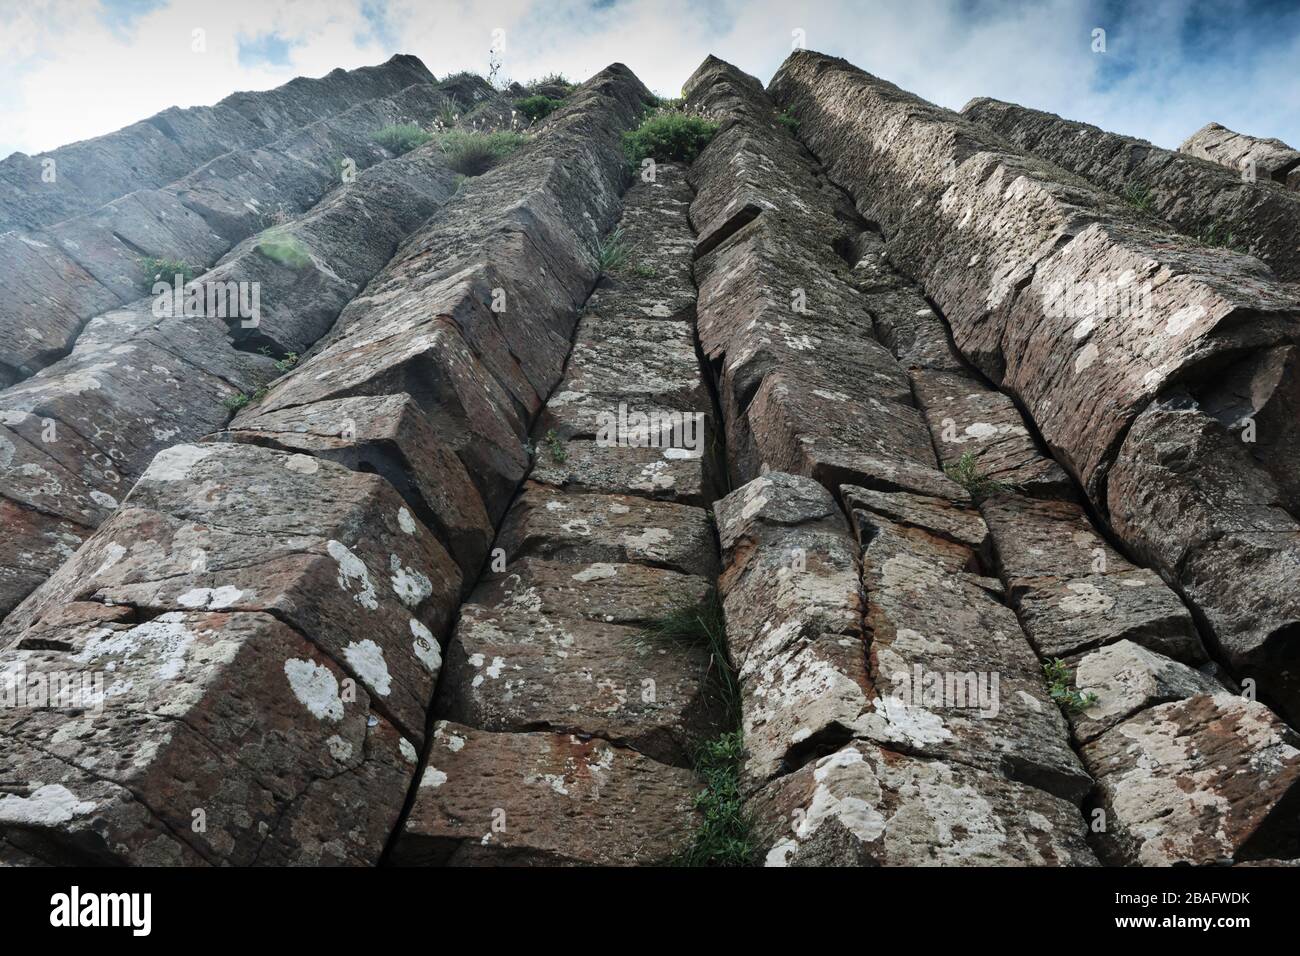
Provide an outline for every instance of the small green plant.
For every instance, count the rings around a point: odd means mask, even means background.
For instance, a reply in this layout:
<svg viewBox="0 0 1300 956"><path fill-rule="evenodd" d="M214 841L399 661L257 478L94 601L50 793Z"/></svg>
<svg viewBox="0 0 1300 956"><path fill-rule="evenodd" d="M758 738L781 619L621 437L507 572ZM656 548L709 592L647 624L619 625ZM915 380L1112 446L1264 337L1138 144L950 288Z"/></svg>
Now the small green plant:
<svg viewBox="0 0 1300 956"><path fill-rule="evenodd" d="M438 124L445 129L449 129L455 126L459 120L460 116L455 103L449 100L439 108L438 117Z"/></svg>
<svg viewBox="0 0 1300 956"><path fill-rule="evenodd" d="M597 262L602 273L613 271L622 267L626 261L631 250L629 246L624 240L624 231L620 227L612 232L599 242L597 249Z"/></svg>
<svg viewBox="0 0 1300 956"><path fill-rule="evenodd" d="M542 88L561 89L566 95L576 88L576 84L560 73L551 73L529 82L525 87L531 94Z"/></svg>
<svg viewBox="0 0 1300 956"><path fill-rule="evenodd" d="M985 475L979 468L974 455L967 451L956 461L945 466L944 471L949 478L964 488L973 496L1009 491L1008 486Z"/></svg>
<svg viewBox="0 0 1300 956"><path fill-rule="evenodd" d="M257 244L256 249L269 259L289 268L300 269L308 267L312 261L306 246L298 237L286 232L274 231L264 236Z"/></svg>
<svg viewBox="0 0 1300 956"><path fill-rule="evenodd" d="M548 452L555 463L562 464L567 461L567 449L555 431L552 429L545 434L544 439Z"/></svg>
<svg viewBox="0 0 1300 956"><path fill-rule="evenodd" d="M638 263L631 267L630 271L636 276L640 278L652 278L656 277L657 273L656 269L651 265L642 263Z"/></svg>
<svg viewBox="0 0 1300 956"><path fill-rule="evenodd" d="M679 609L649 624L648 631L659 639L687 646L702 646L708 650L710 657L707 676L725 710L729 726L740 726L739 688L727 651L726 625L723 607L716 592L712 592L708 598L698 606Z"/></svg>
<svg viewBox="0 0 1300 956"><path fill-rule="evenodd" d="M384 127L372 134L372 139L390 152L400 155L428 142L433 136L415 124L399 124Z"/></svg>
<svg viewBox="0 0 1300 956"><path fill-rule="evenodd" d="M683 111L685 104L685 98L680 96L675 98L661 97L656 97L656 104L658 109L666 111Z"/></svg>
<svg viewBox="0 0 1300 956"><path fill-rule="evenodd" d="M477 176L488 171L526 142L528 138L525 134L511 131L482 131L450 130L436 135L439 147L443 152L451 169L465 176Z"/></svg>
<svg viewBox="0 0 1300 956"><path fill-rule="evenodd" d="M751 821L745 811L740 784L740 767L744 752L742 731L736 730L721 735L700 745L695 756L694 766L705 787L694 802L703 817L690 847L675 861L678 865L692 867L733 867L753 865L757 854Z"/></svg>
<svg viewBox="0 0 1300 956"><path fill-rule="evenodd" d="M155 257L144 257L140 261L142 279L145 285L150 287L157 282L173 283L176 275L182 275L182 285L188 285L195 277L198 272L184 260Z"/></svg>
<svg viewBox="0 0 1300 956"><path fill-rule="evenodd" d="M692 163L717 131L719 124L700 116L682 112L671 111L654 113L635 130L625 133L623 138L624 150L629 162L635 166L648 157L660 162L669 161Z"/></svg>
<svg viewBox="0 0 1300 956"><path fill-rule="evenodd" d="M1122 196L1130 205L1143 212L1150 212L1153 207L1153 198L1148 187L1133 182L1123 190Z"/></svg>
<svg viewBox="0 0 1300 956"><path fill-rule="evenodd" d="M1075 688L1070 687L1070 676L1066 666L1060 659L1051 659L1043 663L1043 669L1049 685L1049 692L1053 700L1068 712L1078 712L1086 709L1097 702L1097 695L1091 692L1081 693Z"/></svg>
<svg viewBox="0 0 1300 956"><path fill-rule="evenodd" d="M1239 252L1247 251L1243 244L1239 242L1233 233L1217 222L1212 224L1195 237L1195 241L1200 245L1207 247L1215 247L1224 248Z"/></svg>
<svg viewBox="0 0 1300 956"><path fill-rule="evenodd" d="M788 107L776 116L777 121L787 129L792 135L797 136L800 125L800 121L794 116Z"/></svg>
<svg viewBox="0 0 1300 956"><path fill-rule="evenodd" d="M288 352L282 359L278 360L274 363L274 367L282 374L287 372L296 366L299 360L299 355L295 352Z"/></svg>
<svg viewBox="0 0 1300 956"><path fill-rule="evenodd" d="M532 95L514 102L515 109L531 122L537 122L549 115L560 105L559 101L545 95Z"/></svg>

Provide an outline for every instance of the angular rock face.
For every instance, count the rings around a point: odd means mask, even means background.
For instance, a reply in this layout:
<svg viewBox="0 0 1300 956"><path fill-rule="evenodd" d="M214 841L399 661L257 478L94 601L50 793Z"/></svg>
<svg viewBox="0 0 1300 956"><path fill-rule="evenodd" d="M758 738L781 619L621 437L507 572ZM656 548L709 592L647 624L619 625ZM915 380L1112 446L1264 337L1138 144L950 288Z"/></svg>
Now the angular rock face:
<svg viewBox="0 0 1300 956"><path fill-rule="evenodd" d="M1078 174L1103 189L1132 202L1169 222L1183 233L1210 243L1229 245L1256 255L1287 281L1300 280L1300 250L1293 239L1300 226L1300 199L1266 181L1272 176L1226 172L1221 165L1188 154L1159 148L1144 140L1110 133L1088 124L1070 121L1051 114L983 97L965 105L961 114L1003 137L1012 144Z"/></svg>
<svg viewBox="0 0 1300 956"><path fill-rule="evenodd" d="M1213 364L1252 349L1290 342L1295 335L1295 296L1253 258L1180 240L1159 224L1048 162L1020 153L986 130L830 57L797 51L773 80L775 98L799 115L801 136L825 160L832 175L854 196L861 211L885 229L891 260L917 279L951 323L956 345L978 368L1021 401L1052 451L1100 504L1105 474L1128 427L1143 407L1177 379L1206 374Z"/></svg>
<svg viewBox="0 0 1300 956"><path fill-rule="evenodd" d="M348 180L343 160L351 159L354 173L392 157L371 139L377 129L397 123L430 123L449 100L434 84L422 82L394 94L354 103L336 115L288 132L261 146L224 153L170 184L130 193L99 208L35 232L16 231L0 234L0 279L12 291L0 308L0 387L27 377L69 352L87 320L117 306L135 302L153 287L142 263L145 257L184 261L197 268L212 264L236 243L286 217L296 216L315 204L330 189ZM308 241L308 256L321 256L323 233L312 242L305 234L293 238ZM44 321L32 324L32 310L40 310ZM355 272L374 266L361 257ZM170 285L173 276L159 277Z"/></svg>
<svg viewBox="0 0 1300 956"><path fill-rule="evenodd" d="M56 711L21 711L3 727L10 792L0 808L0 829L9 847L39 859L132 862L375 863L396 826L417 770L446 631L462 591L462 570L482 562L491 528L515 489L476 485L456 451L454 410L431 402L429 378L405 391L391 378L368 389L335 390L297 402L291 380L210 443L168 446L152 460L127 499L54 579L5 620L1 667L112 674L103 715L85 715L86 729L65 740L67 717ZM590 248L618 195L619 135L648 95L627 69L615 66L591 80L528 149L493 174L514 189L462 189L456 217L434 218L417 237L425 248L458 241L461 266L521 242L545 249L563 297L539 314L534 290L524 289L522 314L571 330L573 302L591 281ZM361 222L360 196L344 194L294 233L314 271L334 273L341 308L420 218L418 202L440 203L450 192L445 166L429 150L404 157L413 178L403 203L388 201L404 184L388 176L374 194L372 249L329 267L345 247L326 217ZM116 317L90 331L85 350L110 349L114 334L203 349L193 330L211 330L216 365L250 353L230 349L225 322L154 320L139 315ZM264 337L279 347L307 343L324 328L311 295L273 315ZM461 354L465 393L500 388L487 367L492 341L475 337ZM97 523L115 505L87 490L102 476L85 471L64 507L82 526ZM27 455L41 421L27 409L5 417ZM513 433L523 433L528 421L506 397L500 407ZM94 392L110 369L91 369L69 382ZM463 222L496 216L497 231L465 233ZM149 421L143 407L115 425L125 434ZM572 191L577 175L607 182L608 190ZM393 287L401 256L369 288ZM366 325L356 310L341 318L339 331ZM289 375L321 371L308 361ZM48 494L32 481L27 498ZM147 460L146 441L132 451ZM206 830L190 828L204 814Z"/></svg>
<svg viewBox="0 0 1300 956"><path fill-rule="evenodd" d="M1096 865L1096 860L1083 837L1076 807L1037 789L955 763L904 756L857 741L775 782L755 799L766 866L793 866Z"/></svg>
<svg viewBox="0 0 1300 956"><path fill-rule="evenodd" d="M1256 180L1270 180L1284 185L1291 190L1300 190L1300 152L1276 138L1260 138L1232 131L1217 123L1209 123L1192 135L1180 145L1179 152L1217 163L1246 177L1254 176Z"/></svg>
<svg viewBox="0 0 1300 956"><path fill-rule="evenodd" d="M1294 855L1300 843L1300 829L1294 811L1297 782L1300 777L1300 738L1262 705L1239 697L1198 695L1181 701L1157 705L1110 730L1082 750L1083 759L1097 779L1108 814L1107 829L1097 840L1107 862L1148 865L1210 862L1227 859ZM1157 775L1149 770L1154 764L1162 769Z"/></svg>
<svg viewBox="0 0 1300 956"><path fill-rule="evenodd" d="M692 248L686 213L689 190L682 167L659 163L655 180L632 185L617 229L626 237L650 219L664 232L640 232L655 274L603 278L579 322L572 357L534 426L534 470L503 520L489 569L460 611L436 705L440 726L393 857L398 863L622 865L669 862L689 850L700 819L694 807L700 783L688 768L700 746L724 730L718 657L707 632L719 557L707 510L686 503L715 482L705 450L669 425L698 414L702 440L716 419L695 351L684 289ZM665 417L634 420L622 406ZM646 304L671 301L680 305L646 308Z"/></svg>
<svg viewBox="0 0 1300 956"><path fill-rule="evenodd" d="M33 156L15 153L0 163L0 232L41 227L86 211L134 191L159 187L178 179L220 154L261 145L289 130L338 113L360 101L393 95L414 84L433 84L435 78L415 56L397 54L384 64L347 71L337 69L318 80L300 77L270 91L233 93L212 107L172 108L121 130Z"/></svg>
<svg viewBox="0 0 1300 956"><path fill-rule="evenodd" d="M24 514L25 536L0 542L0 573L10 582L0 588L0 613L5 613L71 554L67 546L80 542L116 504L158 451L176 442L196 440L223 427L234 405L264 386L286 363L270 356L293 356L325 332L343 307L386 262L400 240L440 207L454 191L453 176L436 147L430 146L364 171L298 220L263 232L235 249L195 284L203 304L191 315L170 296L142 300L90 320L71 354L24 382L0 392L0 417L23 436L11 456L0 456L1 500L32 509ZM235 306L241 290L257 289L258 314L246 320ZM267 252L291 248L295 258L279 261ZM230 290L229 309L207 295ZM23 487L41 487L41 498L22 495ZM79 478L66 473L72 461Z"/></svg>

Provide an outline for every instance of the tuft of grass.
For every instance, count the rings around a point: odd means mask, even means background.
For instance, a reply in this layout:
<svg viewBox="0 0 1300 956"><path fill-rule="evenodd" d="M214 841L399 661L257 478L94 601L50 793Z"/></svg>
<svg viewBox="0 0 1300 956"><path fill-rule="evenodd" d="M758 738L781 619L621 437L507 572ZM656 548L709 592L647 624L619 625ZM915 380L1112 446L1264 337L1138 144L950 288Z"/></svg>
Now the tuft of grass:
<svg viewBox="0 0 1300 956"><path fill-rule="evenodd" d="M673 161L687 163L693 162L718 130L719 124L697 115L675 111L653 113L636 130L625 133L623 137L624 150L629 162L635 166L648 157L658 162Z"/></svg>
<svg viewBox="0 0 1300 956"><path fill-rule="evenodd" d="M539 94L526 97L515 102L515 109L531 122L537 122L549 115L560 105L560 101L548 96Z"/></svg>
<svg viewBox="0 0 1300 956"><path fill-rule="evenodd" d="M226 398L223 403L229 411L235 412L247 406L252 403L259 401L267 394L268 390L267 386L263 386L250 393L240 393Z"/></svg>
<svg viewBox="0 0 1300 956"><path fill-rule="evenodd" d="M171 284L178 273L182 276L182 284L187 285L196 277L197 271L184 260L150 256L141 259L140 264L142 279L145 285L150 287L157 282L163 282Z"/></svg>
<svg viewBox="0 0 1300 956"><path fill-rule="evenodd" d="M530 81L525 88L530 92L534 92L540 88L547 87L559 87L564 89L566 95L574 90L577 85L561 73L551 73Z"/></svg>
<svg viewBox="0 0 1300 956"><path fill-rule="evenodd" d="M1153 207L1153 198L1148 187L1136 183L1132 183L1122 191L1122 198L1131 205L1142 212L1150 212Z"/></svg>
<svg viewBox="0 0 1300 956"><path fill-rule="evenodd" d="M622 267L625 263L631 251L630 247L624 240L624 234L622 228L617 228L598 243L597 251L597 260L601 273L613 271Z"/></svg>
<svg viewBox="0 0 1300 956"><path fill-rule="evenodd" d="M543 439L552 460L558 464L564 464L567 460L567 450L564 444L555 431L552 429L547 431Z"/></svg>
<svg viewBox="0 0 1300 956"><path fill-rule="evenodd" d="M1247 252L1243 243L1239 242L1233 233L1215 222L1193 238L1200 246L1224 248L1239 252Z"/></svg>
<svg viewBox="0 0 1300 956"><path fill-rule="evenodd" d="M377 143L394 154L400 155L428 142L433 136L415 124L399 124L384 127L372 134L372 139Z"/></svg>
<svg viewBox="0 0 1300 956"><path fill-rule="evenodd" d="M656 277L657 273L656 269L649 264L639 263L631 267L630 271L636 276L640 278L652 278Z"/></svg>
<svg viewBox="0 0 1300 956"><path fill-rule="evenodd" d="M256 249L269 259L289 268L300 269L308 267L312 261L305 245L298 237L288 233L276 231L265 236L257 244Z"/></svg>
<svg viewBox="0 0 1300 956"><path fill-rule="evenodd" d="M1050 695L1056 703L1068 712L1078 712L1086 709L1097 701L1097 695L1091 692L1081 693L1075 688L1069 687L1070 679L1066 665L1060 659L1051 659L1043 663L1043 670L1048 682Z"/></svg>
<svg viewBox="0 0 1300 956"><path fill-rule="evenodd" d="M707 649L710 657L706 679L711 682L724 708L728 726L740 726L740 700L739 687L727 650L725 615L720 599L715 591L697 607L683 608L649 624L648 629L651 635L665 641L690 646L701 646Z"/></svg>
<svg viewBox="0 0 1300 956"><path fill-rule="evenodd" d="M800 125L800 121L792 114L791 110L787 106L776 118L777 122L784 126L792 135L797 136Z"/></svg>
<svg viewBox="0 0 1300 956"><path fill-rule="evenodd" d="M1009 486L991 478L981 472L973 453L966 452L957 461L945 466L944 471L949 478L967 490L972 496L1009 491Z"/></svg>
<svg viewBox="0 0 1300 956"><path fill-rule="evenodd" d="M704 784L704 790L696 797L695 805L703 817L690 846L674 861L676 865L690 867L738 867L754 865L757 855L752 823L745 811L740 786L740 767L744 754L742 731L736 730L700 744L695 755L694 768Z"/></svg>
<svg viewBox="0 0 1300 956"><path fill-rule="evenodd" d="M476 176L485 173L521 146L528 138L525 134L512 131L484 131L448 130L437 135L436 139L448 161L448 165L456 172L465 176Z"/></svg>

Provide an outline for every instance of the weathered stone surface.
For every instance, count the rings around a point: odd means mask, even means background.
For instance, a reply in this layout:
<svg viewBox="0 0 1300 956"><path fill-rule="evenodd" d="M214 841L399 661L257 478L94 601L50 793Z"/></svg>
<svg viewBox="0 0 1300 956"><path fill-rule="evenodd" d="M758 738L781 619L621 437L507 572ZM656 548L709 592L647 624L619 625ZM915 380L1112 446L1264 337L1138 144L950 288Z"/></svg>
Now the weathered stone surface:
<svg viewBox="0 0 1300 956"><path fill-rule="evenodd" d="M1283 506L1281 491L1240 441L1187 397L1174 396L1147 409L1134 424L1117 459L1108 484L1108 505L1115 530L1133 544L1138 557L1158 568L1204 615L1213 643L1238 679L1255 679L1261 698L1294 718L1300 712L1300 524Z"/></svg>
<svg viewBox="0 0 1300 956"><path fill-rule="evenodd" d="M1072 668L1074 686L1082 693L1095 695L1096 701L1081 711L1066 712L1075 738L1079 743L1088 743L1119 723L1152 706L1204 694L1223 694L1229 691L1212 677L1131 641L1124 640L1087 653L1074 662Z"/></svg>
<svg viewBox="0 0 1300 956"><path fill-rule="evenodd" d="M1300 766L1300 739L1261 704L1238 697L1200 695L1184 700L1155 706L1122 723L1082 749L1083 760L1097 779L1100 796L1107 813L1107 829L1096 836L1099 850L1107 863L1136 865L1207 864L1223 861L1295 854L1300 828L1293 810Z"/></svg>
<svg viewBox="0 0 1300 956"><path fill-rule="evenodd" d="M700 508L630 496L565 494L529 481L500 528L496 545L504 550L509 560L531 556L569 563L579 568L596 563L637 563L712 578L717 574L718 558L708 513Z"/></svg>
<svg viewBox="0 0 1300 956"><path fill-rule="evenodd" d="M160 453L133 490L127 502L54 576L6 619L2 633L16 639L49 612L70 601L94 601L129 606L150 614L204 610L269 613L295 628L345 668L408 738L420 740L441 663L440 639L447 632L461 586L460 572L436 539L413 518L402 499L381 478L349 471L329 461L247 445L177 445Z"/></svg>
<svg viewBox="0 0 1300 956"><path fill-rule="evenodd" d="M860 507L853 514L863 543L861 579L869 600L866 617L873 681L880 700L865 735L888 747L997 772L1078 803L1093 785L1069 747L1067 727L1044 682L1041 667L1013 612L968 572L980 573L973 550L922 528L898 524Z"/></svg>
<svg viewBox="0 0 1300 956"><path fill-rule="evenodd" d="M1252 175L1258 180L1271 180L1293 190L1300 190L1300 153L1277 138L1260 138L1232 131L1217 123L1208 123L1180 145L1179 152L1217 163L1244 176Z"/></svg>
<svg viewBox="0 0 1300 956"><path fill-rule="evenodd" d="M965 455L972 455L980 474L1007 487L1035 497L1066 498L1073 496L1073 484L1061 466L1040 451L1011 399L965 373L936 370L916 370L911 377L917 401L924 412L941 466L954 466Z"/></svg>
<svg viewBox="0 0 1300 956"><path fill-rule="evenodd" d="M988 131L830 57L796 50L772 81L774 98L800 118L800 137L825 161L832 176L853 195L861 212L884 228L892 261L918 280L950 322L958 348L986 375L1021 401L1055 455L1100 503L1105 473L1129 425L1142 408L1174 381L1209 372L1216 361L1254 349L1295 340L1296 297L1252 257L1183 240L1118 200L1042 160L1018 152ZM1113 304L1094 305L1097 290L1122 292Z"/></svg>
<svg viewBox="0 0 1300 956"><path fill-rule="evenodd" d="M548 733L488 733L439 721L411 812L394 846L392 862L399 865L594 865L615 866L664 864L687 848L698 819L693 806L697 785L691 771L662 765L633 751L613 747L602 741Z"/></svg>
<svg viewBox="0 0 1300 956"><path fill-rule="evenodd" d="M755 817L767 866L1096 865L1096 861L1084 838L1084 824L1075 806L1047 793L961 764L903 756L859 740L771 784L747 804Z"/></svg>
<svg viewBox="0 0 1300 956"><path fill-rule="evenodd" d="M724 571L719 581L726 621L728 649L738 675L746 758L743 769L746 790L754 790L779 773L789 771L861 730L873 706L862 629L863 602L853 541L831 493L810 478L774 472L752 481L716 503L715 510L723 551Z"/></svg>
<svg viewBox="0 0 1300 956"><path fill-rule="evenodd" d="M712 475L709 467L712 450L701 433L697 452L675 447L648 447L604 445L594 441L576 439L562 442L544 437L539 445L529 480L573 492L626 494L706 507L714 500Z"/></svg>
<svg viewBox="0 0 1300 956"><path fill-rule="evenodd" d="M462 462L445 446L409 394L399 394L326 401L263 414L238 415L227 430L212 436L216 440L245 442L309 454L336 462L352 470L379 474L403 496L411 511L433 533L456 560L469 587L473 583L486 558L494 530L482 500Z"/></svg>
<svg viewBox="0 0 1300 956"><path fill-rule="evenodd" d="M704 415L705 439L710 425L712 401L702 379L691 327L687 322L597 317L589 314L582 319L564 377L548 401L538 429L555 431L560 437L601 437L603 423L619 420L624 405L627 415L672 412ZM666 437L661 433L648 436L660 442Z"/></svg>
<svg viewBox="0 0 1300 956"><path fill-rule="evenodd" d="M181 258L196 266L208 265L238 241L269 226L278 218L302 213L340 180L339 157L346 156L361 170L390 156L370 138L375 130L390 123L430 121L447 99L431 84L421 83L395 95L360 103L333 117L292 132L263 147L226 153L170 185L121 197L98 209L34 233L9 233L0 240L0 281L17 289L19 295L0 304L0 341L8 370L0 374L0 381L21 379L68 352L86 319L135 300L151 288L141 266L141 257ZM54 312L34 334L30 318L33 308Z"/></svg>
<svg viewBox="0 0 1300 956"><path fill-rule="evenodd" d="M656 163L654 182L645 182L639 176L624 195L623 212L619 222L619 240L627 249L625 262L603 277L585 305L589 313L611 319L659 318L688 320L694 317L696 294L691 267L695 245L687 214L692 198L692 191L687 180L687 168L677 163Z"/></svg>
<svg viewBox="0 0 1300 956"><path fill-rule="evenodd" d="M681 644L636 627L533 611L518 606L489 608L476 604L474 595L463 609L447 654L445 681L437 716L493 732L544 730L593 736L633 749L665 764L688 765L696 743L714 735L716 717L708 675L710 656L707 646Z"/></svg>
<svg viewBox="0 0 1300 956"><path fill-rule="evenodd" d="M1196 666L1207 659L1190 613L1175 593L1151 570L1134 566L1097 535L1082 508L1073 502L1033 500L1010 492L986 498L980 507L996 544L1001 573L1008 586L1010 600L1041 657L1058 658L1121 640L1130 640L1159 653Z"/></svg>
<svg viewBox="0 0 1300 956"><path fill-rule="evenodd" d="M1300 250L1294 238L1300 227L1300 198L1269 184L1254 181L1210 161L1155 146L1144 140L1107 132L1088 124L1066 120L1052 114L986 98L978 98L965 105L962 115L1004 137L1010 143L1080 175L1117 196L1140 194L1153 212L1188 236L1201 237L1216 229L1222 242L1231 234L1232 241L1269 264L1279 277L1292 282L1300 278Z"/></svg>
<svg viewBox="0 0 1300 956"><path fill-rule="evenodd" d="M290 128L314 122L363 100L392 95L414 84L432 84L435 78L415 56L401 54L380 65L348 71L336 70L318 80L300 77L269 91L235 93L211 107L171 108L115 132L31 156L16 152L0 163L0 232L16 228L36 228L84 212L133 191L162 186L179 178L220 154L270 141ZM56 178L48 183L42 175L51 160Z"/></svg>
<svg viewBox="0 0 1300 956"><path fill-rule="evenodd" d="M12 789L0 799L0 834L60 862L151 863L376 862L398 817L414 767L416 749L370 709L367 692L340 693L345 673L290 627L263 613L176 611L137 620L126 607L118 621L105 622L96 604L80 624L67 614L60 628L43 631L41 650L6 649L4 667L23 666L28 673L57 670L106 675L104 711L7 710L0 725L4 778ZM325 813L318 799L326 791L335 810ZM192 827L198 810L203 811L204 831ZM315 810L314 823L302 815Z"/></svg>
<svg viewBox="0 0 1300 956"><path fill-rule="evenodd" d="M974 509L968 498L955 500L914 495L903 492L881 492L846 484L839 489L846 508L851 514L865 512L883 517L899 525L917 528L967 547L981 560L988 556L990 545L989 529L981 515ZM865 539L870 535L865 533L861 536Z"/></svg>
<svg viewBox="0 0 1300 956"><path fill-rule="evenodd" d="M694 609L703 604L714 587L707 578L644 565L625 563L596 563L580 566L531 558L510 561L507 571L485 576L475 589L474 604L498 614L535 613L550 617L580 618L596 622L626 625L643 625L658 621L676 612Z"/></svg>

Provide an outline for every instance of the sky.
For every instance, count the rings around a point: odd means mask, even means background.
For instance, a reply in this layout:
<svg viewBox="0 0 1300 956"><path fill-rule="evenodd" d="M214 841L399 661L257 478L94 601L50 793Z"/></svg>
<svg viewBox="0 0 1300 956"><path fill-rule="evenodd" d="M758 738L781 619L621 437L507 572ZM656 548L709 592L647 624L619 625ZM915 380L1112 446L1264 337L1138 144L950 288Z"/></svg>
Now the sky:
<svg viewBox="0 0 1300 956"><path fill-rule="evenodd" d="M291 78L381 62L396 52L414 53L438 76L466 69L486 73L493 41L504 46L502 76L523 81L554 72L581 80L614 61L624 61L655 92L672 97L707 53L718 55L767 82L795 43L841 57L938 104L959 110L970 98L987 94L1174 147L1208 121L1300 146L1300 0L1038 0L652 0L4 0L0 0L0 157L16 150L33 153L116 129L168 107L213 103L235 90L267 89Z"/></svg>

